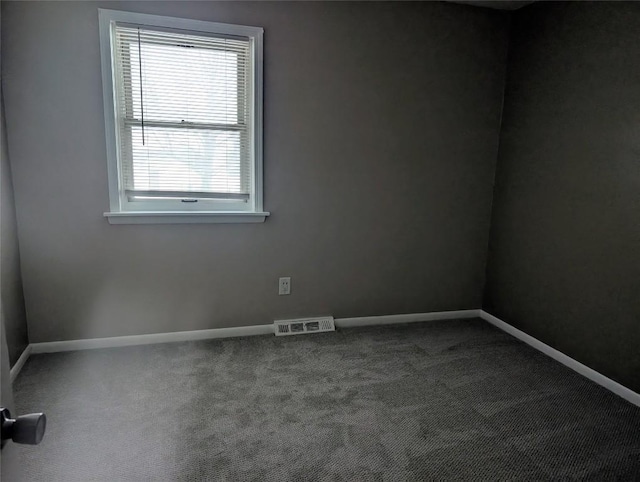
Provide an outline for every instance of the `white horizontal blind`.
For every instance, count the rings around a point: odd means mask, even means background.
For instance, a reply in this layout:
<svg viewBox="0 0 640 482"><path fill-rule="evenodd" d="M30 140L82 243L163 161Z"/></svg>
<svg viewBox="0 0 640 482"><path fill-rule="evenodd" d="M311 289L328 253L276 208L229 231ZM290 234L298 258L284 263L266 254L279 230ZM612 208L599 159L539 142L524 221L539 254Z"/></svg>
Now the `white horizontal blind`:
<svg viewBox="0 0 640 482"><path fill-rule="evenodd" d="M171 199L226 199L247 200L251 193L251 94L251 44L249 39L219 37L120 25L115 25L114 59L116 94L116 112L119 130L121 183L128 200Z"/></svg>

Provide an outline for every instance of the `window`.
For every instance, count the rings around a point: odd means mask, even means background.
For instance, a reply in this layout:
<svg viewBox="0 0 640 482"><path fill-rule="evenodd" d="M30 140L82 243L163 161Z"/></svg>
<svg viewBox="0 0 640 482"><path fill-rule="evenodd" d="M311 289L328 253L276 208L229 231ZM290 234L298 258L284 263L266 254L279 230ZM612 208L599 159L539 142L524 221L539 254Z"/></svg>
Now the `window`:
<svg viewBox="0 0 640 482"><path fill-rule="evenodd" d="M262 222L267 215L262 206L262 29L258 28L114 11L99 9L110 198L110 212L105 213L111 223L250 222Z"/></svg>

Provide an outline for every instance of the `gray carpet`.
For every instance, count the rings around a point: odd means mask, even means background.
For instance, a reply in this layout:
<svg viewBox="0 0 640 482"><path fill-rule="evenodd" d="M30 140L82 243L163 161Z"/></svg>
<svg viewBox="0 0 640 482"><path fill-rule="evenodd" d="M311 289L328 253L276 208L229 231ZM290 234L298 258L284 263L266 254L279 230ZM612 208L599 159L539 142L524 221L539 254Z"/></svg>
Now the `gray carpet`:
<svg viewBox="0 0 640 482"><path fill-rule="evenodd" d="M15 384L16 403L21 413L44 409L50 419L46 437L40 446L20 448L25 481L255 480L640 480L640 410L482 321L462 320L344 330L335 333L281 338L255 337L37 355L31 357Z"/></svg>

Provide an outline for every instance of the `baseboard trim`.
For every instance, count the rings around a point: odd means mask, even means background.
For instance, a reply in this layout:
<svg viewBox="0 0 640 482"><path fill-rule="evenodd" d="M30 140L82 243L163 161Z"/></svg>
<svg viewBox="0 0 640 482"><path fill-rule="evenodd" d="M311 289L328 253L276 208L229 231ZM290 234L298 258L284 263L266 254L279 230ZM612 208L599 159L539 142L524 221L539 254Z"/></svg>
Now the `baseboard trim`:
<svg viewBox="0 0 640 482"><path fill-rule="evenodd" d="M172 342L214 339L274 334L273 325L257 325L253 326L234 327L188 331L113 337L35 343L31 344L33 354L92 349L119 347L150 344L156 344Z"/></svg>
<svg viewBox="0 0 640 482"><path fill-rule="evenodd" d="M29 358L32 352L32 346L30 343L24 350L14 365L10 370L10 381L13 382L16 378Z"/></svg>
<svg viewBox="0 0 640 482"><path fill-rule="evenodd" d="M273 325L261 325L189 331L99 338L34 343L30 345L32 354L92 349L118 347L184 341L201 340L245 336L266 335L274 333ZM480 310L461 310L453 311L406 314L348 318L335 319L336 326L340 328L375 325L452 319L480 317Z"/></svg>
<svg viewBox="0 0 640 482"><path fill-rule="evenodd" d="M635 405L640 406L640 394L633 391L520 330L481 309L374 316L335 319L335 327L344 328L456 319L480 318L520 340ZM34 343L29 344L9 372L12 383L18 375L31 354L118 347L184 341L188 341L274 334L273 324L237 327L127 336Z"/></svg>
<svg viewBox="0 0 640 482"><path fill-rule="evenodd" d="M637 393L615 381L581 363L559 351L492 315L483 310L480 310L480 317L484 320L520 340L578 373L633 404L640 407L640 394Z"/></svg>
<svg viewBox="0 0 640 482"><path fill-rule="evenodd" d="M362 317L346 318L341 318L335 319L335 326L339 328L347 328L365 326L394 324L443 320L456 319L479 318L481 310L477 309L472 309L468 310L462 310L424 313L402 314Z"/></svg>

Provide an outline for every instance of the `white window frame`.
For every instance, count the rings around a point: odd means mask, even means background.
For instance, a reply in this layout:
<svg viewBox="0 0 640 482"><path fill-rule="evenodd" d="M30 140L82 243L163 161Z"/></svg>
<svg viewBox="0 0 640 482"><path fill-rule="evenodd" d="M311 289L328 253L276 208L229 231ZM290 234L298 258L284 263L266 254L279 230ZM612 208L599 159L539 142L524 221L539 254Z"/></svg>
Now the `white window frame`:
<svg viewBox="0 0 640 482"><path fill-rule="evenodd" d="M248 223L263 222L270 213L263 211L263 131L262 126L263 110L263 28L253 27L111 10L98 8L103 89L110 211L104 213L110 224L213 223ZM115 68L112 56L112 37L116 22L149 27L156 27L212 34L240 36L248 38L251 43L253 77L252 104L253 119L250 132L252 143L252 174L250 199L242 209L232 211L225 208L223 200L218 204L206 203L216 208L210 210L194 209L193 205L180 206L179 210L169 208L164 211L159 201L154 210L132 210L131 206L123 202L123 192L121 179L117 129L116 104L114 97Z"/></svg>

